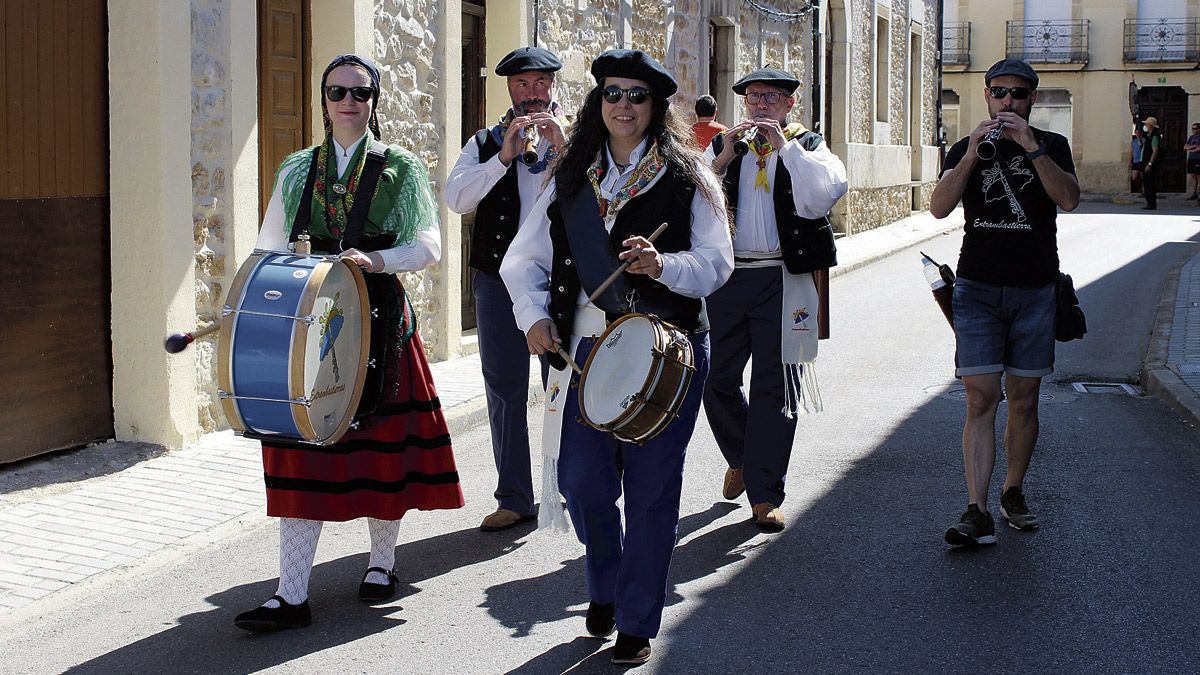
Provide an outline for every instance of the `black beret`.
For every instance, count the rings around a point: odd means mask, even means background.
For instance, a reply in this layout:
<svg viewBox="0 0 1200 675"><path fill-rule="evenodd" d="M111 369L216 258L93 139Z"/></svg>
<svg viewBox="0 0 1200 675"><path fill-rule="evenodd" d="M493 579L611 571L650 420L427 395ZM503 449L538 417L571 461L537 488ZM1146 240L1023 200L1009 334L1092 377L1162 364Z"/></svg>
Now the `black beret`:
<svg viewBox="0 0 1200 675"><path fill-rule="evenodd" d="M545 49L537 47L522 47L511 52L501 59L495 70L496 74L502 76L510 76L529 71L554 72L562 68L562 63L554 54Z"/></svg>
<svg viewBox="0 0 1200 675"><path fill-rule="evenodd" d="M992 80L997 77L1004 76L1016 76L1025 79L1031 83L1031 87L1034 88L1038 87L1039 78L1033 68L1022 60L1016 59L1002 59L991 66L985 74L985 85L990 86Z"/></svg>
<svg viewBox="0 0 1200 675"><path fill-rule="evenodd" d="M640 50L615 49L607 51L598 56L592 63L591 72L598 85L603 83L604 77L620 77L641 80L647 82L654 97L662 99L672 96L678 88L676 81L666 69L650 55Z"/></svg>
<svg viewBox="0 0 1200 675"><path fill-rule="evenodd" d="M800 81L785 71L772 68L763 68L754 71L740 79L732 86L732 90L739 95L744 95L748 86L754 83L760 83L780 88L787 91L790 96L800 86Z"/></svg>

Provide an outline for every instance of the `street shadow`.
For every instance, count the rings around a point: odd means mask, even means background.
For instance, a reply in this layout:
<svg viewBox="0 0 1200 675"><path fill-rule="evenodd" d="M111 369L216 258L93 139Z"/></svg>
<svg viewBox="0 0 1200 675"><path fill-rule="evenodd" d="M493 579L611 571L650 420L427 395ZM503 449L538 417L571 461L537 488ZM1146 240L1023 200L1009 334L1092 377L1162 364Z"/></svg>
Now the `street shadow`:
<svg viewBox="0 0 1200 675"><path fill-rule="evenodd" d="M78 665L66 672L103 674L128 671L135 664L151 665L156 672L234 674L265 670L311 654L350 643L404 625L402 601L422 591L417 585L465 566L496 559L521 548L529 528L515 528L503 532L482 534L476 527L397 545L397 560L420 560L422 564L398 565L398 594L386 603L368 604L357 599L356 589L369 560L365 553L348 556L314 566L310 590L314 624L305 628L274 633L252 634L233 626L234 616L257 606L275 593L278 583L273 579L237 586L205 598L215 609L179 617L175 626Z"/></svg>
<svg viewBox="0 0 1200 675"><path fill-rule="evenodd" d="M21 491L49 486L61 486L88 479L118 473L130 467L166 454L167 448L160 445L138 442L114 442L98 443L79 448L54 452L8 464L0 465L0 495L12 495Z"/></svg>

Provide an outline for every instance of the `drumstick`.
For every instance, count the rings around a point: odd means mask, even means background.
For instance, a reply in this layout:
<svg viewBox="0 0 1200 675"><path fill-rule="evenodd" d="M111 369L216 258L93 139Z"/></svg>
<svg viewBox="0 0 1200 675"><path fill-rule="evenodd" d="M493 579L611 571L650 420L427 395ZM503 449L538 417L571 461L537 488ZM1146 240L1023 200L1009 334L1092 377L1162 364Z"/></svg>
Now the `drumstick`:
<svg viewBox="0 0 1200 675"><path fill-rule="evenodd" d="M177 333L168 337L164 343L164 348L167 352L172 354L181 352L196 339L207 335L216 331L220 328L220 322L215 322L203 328L192 332Z"/></svg>
<svg viewBox="0 0 1200 675"><path fill-rule="evenodd" d="M554 351L565 360L568 365L578 374L582 375L582 370L565 349L560 344L554 343Z"/></svg>
<svg viewBox="0 0 1200 675"><path fill-rule="evenodd" d="M588 303L593 303L632 263L633 259L627 260L610 275L588 298ZM668 222L664 222L647 238L651 244L668 226Z"/></svg>

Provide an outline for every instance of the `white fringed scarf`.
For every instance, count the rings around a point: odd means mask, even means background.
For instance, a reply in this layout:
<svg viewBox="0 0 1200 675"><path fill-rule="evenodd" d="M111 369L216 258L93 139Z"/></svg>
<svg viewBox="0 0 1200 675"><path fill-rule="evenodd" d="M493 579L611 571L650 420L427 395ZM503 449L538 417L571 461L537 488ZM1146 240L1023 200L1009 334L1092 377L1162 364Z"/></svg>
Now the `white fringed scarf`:
<svg viewBox="0 0 1200 675"><path fill-rule="evenodd" d="M785 392L784 405L781 411L789 420L795 415L822 412L823 406L814 367L818 349L818 329L819 297L811 274L789 274L777 252L765 254L737 252L736 268L778 267L782 275L781 351Z"/></svg>

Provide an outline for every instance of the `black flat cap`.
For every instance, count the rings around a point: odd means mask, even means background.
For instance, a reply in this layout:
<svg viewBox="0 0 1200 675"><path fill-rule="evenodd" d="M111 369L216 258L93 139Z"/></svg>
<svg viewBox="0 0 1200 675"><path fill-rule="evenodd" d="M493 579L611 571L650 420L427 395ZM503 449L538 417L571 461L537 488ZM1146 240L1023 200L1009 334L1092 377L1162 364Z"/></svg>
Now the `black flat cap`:
<svg viewBox="0 0 1200 675"><path fill-rule="evenodd" d="M529 71L554 72L562 68L562 63L554 54L545 49L537 47L521 47L511 52L501 59L495 70L496 74L502 76L510 76Z"/></svg>
<svg viewBox="0 0 1200 675"><path fill-rule="evenodd" d="M985 85L989 86L994 78L1002 76L1015 76L1023 78L1030 82L1032 88L1037 88L1039 77L1031 66L1022 60L1016 59L1002 59L990 67L985 75Z"/></svg>
<svg viewBox="0 0 1200 675"><path fill-rule="evenodd" d="M760 83L786 90L790 96L799 87L800 81L785 71L772 68L763 68L754 71L740 79L732 86L732 90L739 95L744 95L748 86L754 83Z"/></svg>
<svg viewBox="0 0 1200 675"><path fill-rule="evenodd" d="M604 77L620 77L641 80L647 82L653 96L664 99L674 94L678 88L677 83L668 71L650 55L640 50L617 49L604 52L595 59L591 66L591 72L597 83L602 85Z"/></svg>

